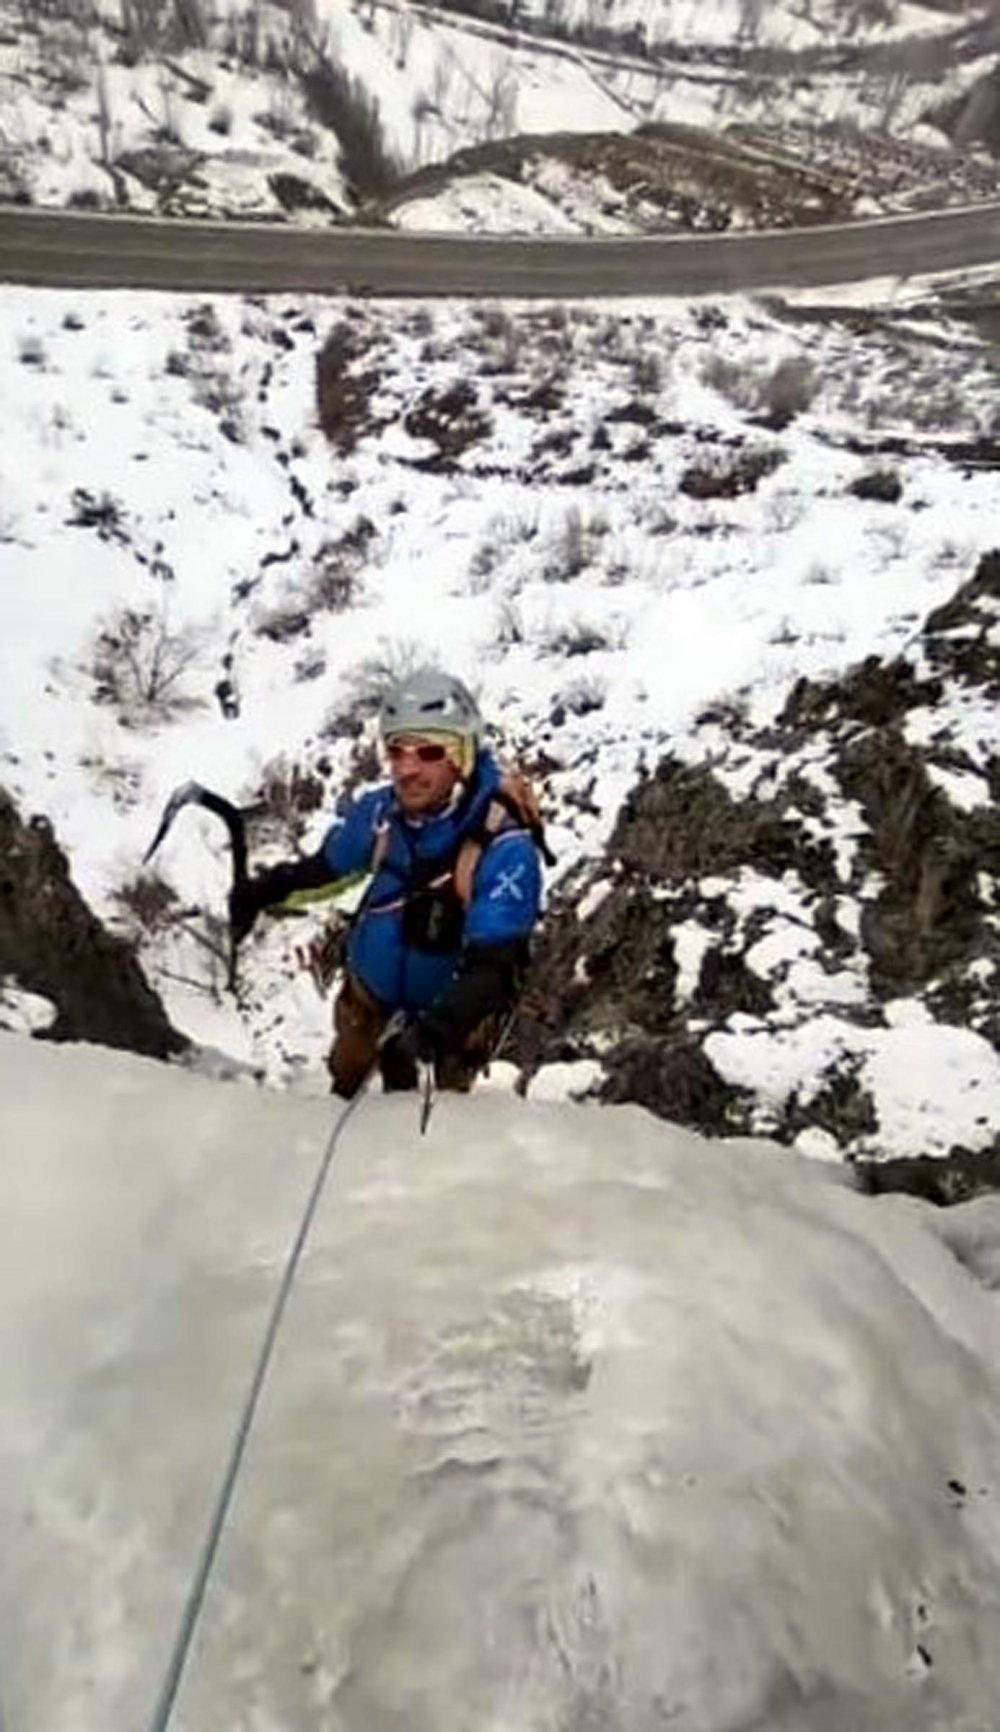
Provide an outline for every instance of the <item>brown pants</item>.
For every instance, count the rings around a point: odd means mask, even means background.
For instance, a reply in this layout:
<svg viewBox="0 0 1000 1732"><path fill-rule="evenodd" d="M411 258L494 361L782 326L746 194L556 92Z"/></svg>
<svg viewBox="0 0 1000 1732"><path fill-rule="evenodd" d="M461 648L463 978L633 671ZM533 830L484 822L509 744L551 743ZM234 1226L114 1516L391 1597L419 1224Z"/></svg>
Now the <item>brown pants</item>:
<svg viewBox="0 0 1000 1732"><path fill-rule="evenodd" d="M334 1093L350 1099L356 1093L377 1061L386 1092L417 1088L417 1068L400 1057L390 1040L380 1052L378 1041L392 1013L348 973L334 1004L334 1039L327 1061ZM442 1055L435 1066L435 1083L439 1089L467 1093L478 1071L486 1064L495 1033L495 1019L491 1016L470 1033L461 1051Z"/></svg>

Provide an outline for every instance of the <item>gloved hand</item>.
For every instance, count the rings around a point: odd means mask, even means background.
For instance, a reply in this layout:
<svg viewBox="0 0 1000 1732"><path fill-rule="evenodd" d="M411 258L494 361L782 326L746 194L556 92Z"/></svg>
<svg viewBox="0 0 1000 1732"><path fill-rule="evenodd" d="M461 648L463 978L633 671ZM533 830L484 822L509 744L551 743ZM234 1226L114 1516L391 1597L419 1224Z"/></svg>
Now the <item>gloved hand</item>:
<svg viewBox="0 0 1000 1732"><path fill-rule="evenodd" d="M264 908L284 903L293 892L315 890L335 880L321 848L317 853L300 859L282 862L255 874L253 878L235 888L230 894L229 909L233 941L237 944L250 932L257 916Z"/></svg>
<svg viewBox="0 0 1000 1732"><path fill-rule="evenodd" d="M418 1016L410 1019L392 1042L396 1056L405 1065L434 1063L441 1049L440 1042L424 1018Z"/></svg>

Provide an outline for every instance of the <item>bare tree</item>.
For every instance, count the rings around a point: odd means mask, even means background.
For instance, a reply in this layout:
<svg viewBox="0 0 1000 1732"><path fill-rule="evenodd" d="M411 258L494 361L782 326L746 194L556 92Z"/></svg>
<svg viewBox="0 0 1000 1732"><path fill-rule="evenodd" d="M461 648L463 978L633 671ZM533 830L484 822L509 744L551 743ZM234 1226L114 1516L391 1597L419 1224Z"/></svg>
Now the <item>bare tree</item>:
<svg viewBox="0 0 1000 1732"><path fill-rule="evenodd" d="M408 8L404 10L397 8L395 15L393 28L395 59L397 67L401 69L406 67L415 26L415 18Z"/></svg>
<svg viewBox="0 0 1000 1732"><path fill-rule="evenodd" d="M136 725L153 720L165 720L192 705L180 689L182 678L197 658L197 645L192 631L171 632L164 609L136 609L122 606L97 630L89 670L94 683L94 698L113 707L123 725Z"/></svg>
<svg viewBox="0 0 1000 1732"><path fill-rule="evenodd" d="M434 64L431 86L431 103L438 114L444 117L449 111L449 102L456 68L454 57L439 55Z"/></svg>
<svg viewBox="0 0 1000 1732"><path fill-rule="evenodd" d="M208 38L208 29L203 0L119 0L121 27L127 53L133 60L165 48L179 49L203 46Z"/></svg>
<svg viewBox="0 0 1000 1732"><path fill-rule="evenodd" d="M517 79L512 67L505 59L497 59L494 64L491 80L486 92L486 111L485 122L486 136L491 139L507 136L513 132L517 105Z"/></svg>
<svg viewBox="0 0 1000 1732"><path fill-rule="evenodd" d="M759 35L767 0L740 0L740 10L738 34L741 41L756 41Z"/></svg>
<svg viewBox="0 0 1000 1732"><path fill-rule="evenodd" d="M112 160L111 140L112 120L109 92L105 65L101 63L98 69L96 83L97 121L99 137L99 162L105 168L109 168Z"/></svg>

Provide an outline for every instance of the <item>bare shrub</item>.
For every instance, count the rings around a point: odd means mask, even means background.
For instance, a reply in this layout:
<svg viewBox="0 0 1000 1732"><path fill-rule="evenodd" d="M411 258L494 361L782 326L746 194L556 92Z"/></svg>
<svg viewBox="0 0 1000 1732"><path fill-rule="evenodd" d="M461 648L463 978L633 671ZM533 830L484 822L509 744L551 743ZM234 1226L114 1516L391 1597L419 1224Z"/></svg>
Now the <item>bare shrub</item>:
<svg viewBox="0 0 1000 1732"><path fill-rule="evenodd" d="M32 333L21 338L18 347L18 358L21 364L43 372L46 368L47 357L44 345L40 337Z"/></svg>
<svg viewBox="0 0 1000 1732"><path fill-rule="evenodd" d="M128 64L164 52L173 52L204 46L208 38L207 24L202 0L119 0L121 25L122 57Z"/></svg>
<svg viewBox="0 0 1000 1732"><path fill-rule="evenodd" d="M121 922L134 937L157 934L174 923L179 907L178 894L158 871L143 870L130 877L110 894Z"/></svg>
<svg viewBox="0 0 1000 1732"><path fill-rule="evenodd" d="M867 470L850 484L848 490L851 494L860 499L895 504L900 500L903 490L902 482L897 471L889 468L875 467Z"/></svg>
<svg viewBox="0 0 1000 1732"><path fill-rule="evenodd" d="M566 658L585 656L613 647L613 637L602 628L579 618L562 626L555 628L547 635L544 647L549 653Z"/></svg>
<svg viewBox="0 0 1000 1732"><path fill-rule="evenodd" d="M342 612L357 602L362 592L362 572L369 546L376 533L375 526L367 516L359 515L352 526L339 537L325 541L317 551L307 593L307 602L315 610Z"/></svg>
<svg viewBox="0 0 1000 1732"><path fill-rule="evenodd" d="M94 684L94 701L113 707L123 727L167 720L193 707L195 702L181 690L183 678L197 659L197 639L190 630L170 631L164 611L122 607L98 629L89 661L89 674Z"/></svg>
<svg viewBox="0 0 1000 1732"><path fill-rule="evenodd" d="M766 413L768 424L777 429L783 428L796 416L808 409L816 395L818 387L816 368L805 356L791 356L782 360L760 383L759 407Z"/></svg>
<svg viewBox="0 0 1000 1732"><path fill-rule="evenodd" d="M566 712L581 718L600 710L606 702L607 686L605 681L595 676L583 676L564 687L551 720L557 725L564 718ZM564 712L563 717L558 714L560 709Z"/></svg>
<svg viewBox="0 0 1000 1732"><path fill-rule="evenodd" d="M307 683L321 677L327 670L327 659L322 650L314 647L306 650L295 663L293 669L293 678L299 683Z"/></svg>
<svg viewBox="0 0 1000 1732"><path fill-rule="evenodd" d="M96 529L101 540L123 542L128 540L124 509L114 496L107 492L95 497L88 489L78 488L73 491L71 498L72 513L67 521L70 526Z"/></svg>
<svg viewBox="0 0 1000 1732"><path fill-rule="evenodd" d="M230 341L221 323L217 310L212 302L203 302L186 314L185 323L189 346L194 350L216 353L228 352L231 347Z"/></svg>
<svg viewBox="0 0 1000 1732"><path fill-rule="evenodd" d="M818 560L811 563L804 574L803 583L810 586L829 587L836 586L841 581L837 570L824 562Z"/></svg>
<svg viewBox="0 0 1000 1732"><path fill-rule="evenodd" d="M384 696L399 681L418 670L435 664L425 646L411 639L396 640L382 637L376 652L358 663L349 674L346 682L352 708L361 716L371 716L376 713Z"/></svg>
<svg viewBox="0 0 1000 1732"><path fill-rule="evenodd" d="M487 523L484 538L471 557L469 568L469 590L473 595L483 594L491 588L494 575L507 561L508 556L519 547L529 545L538 533L538 520L536 514L529 512L513 511L495 514Z"/></svg>
<svg viewBox="0 0 1000 1732"><path fill-rule="evenodd" d="M311 614L303 599L294 596L264 613L256 623L256 633L274 643L281 644L289 642L311 631Z"/></svg>
<svg viewBox="0 0 1000 1732"><path fill-rule="evenodd" d="M363 434L373 429L376 424L370 402L379 384L379 375L374 368L361 366L369 347L365 334L347 320L341 320L334 327L324 342L317 356L315 378L317 416L324 435L341 455L347 455L354 450Z"/></svg>
<svg viewBox="0 0 1000 1732"><path fill-rule="evenodd" d="M564 521L561 543L561 572L564 577L572 577L583 571L589 562L590 552L590 544L580 508L572 505L567 512Z"/></svg>
<svg viewBox="0 0 1000 1732"><path fill-rule="evenodd" d="M109 800L115 811L122 813L133 811L143 797L143 773L141 763L117 758L112 760L102 755L84 753L79 760L79 766L84 769L103 802Z"/></svg>
<svg viewBox="0 0 1000 1732"><path fill-rule="evenodd" d="M678 485L681 492L695 499L732 498L755 491L760 480L773 472L786 458L780 449L760 447L713 453L707 460L689 466L682 475Z"/></svg>
<svg viewBox="0 0 1000 1732"><path fill-rule="evenodd" d="M343 612L356 603L362 592L362 584L360 574L356 567L343 561L335 552L331 552L327 543L327 548L321 549L317 556L317 563L308 597L315 608L330 612Z"/></svg>
<svg viewBox="0 0 1000 1732"><path fill-rule="evenodd" d="M227 372L214 370L203 373L193 381L192 398L200 406L219 416L221 421L232 426L238 426L242 402L242 394L237 384Z"/></svg>
<svg viewBox="0 0 1000 1732"><path fill-rule="evenodd" d="M662 362L660 354L651 348L637 349L631 359L630 370L632 384L636 391L643 395L652 395L659 391L662 383Z"/></svg>
<svg viewBox="0 0 1000 1732"><path fill-rule="evenodd" d="M818 387L816 371L812 363L803 356L787 357L766 371L745 362L739 362L714 354L706 362L701 371L702 381L742 411L762 415L767 424L777 430L785 426L798 414L804 412L814 400Z"/></svg>
<svg viewBox="0 0 1000 1732"><path fill-rule="evenodd" d="M942 377L935 382L928 382L928 389L915 391L900 408L915 428L927 431L951 431L970 424L970 402L963 382L953 378Z"/></svg>
<svg viewBox="0 0 1000 1732"><path fill-rule="evenodd" d="M525 627L522 613L516 602L510 598L505 598L498 605L495 618L494 641L497 647L505 649L525 643Z"/></svg>
<svg viewBox="0 0 1000 1732"><path fill-rule="evenodd" d="M772 492L767 499L765 506L765 520L768 528L777 533L783 533L795 527L802 519L805 508L802 496L796 493L784 492Z"/></svg>
<svg viewBox="0 0 1000 1732"><path fill-rule="evenodd" d="M327 798L326 787L321 777L296 762L279 755L263 768L260 788L255 805L256 814L262 818L269 830L276 830L284 837L296 844L306 832L312 815L325 805Z"/></svg>
<svg viewBox="0 0 1000 1732"><path fill-rule="evenodd" d="M712 354L701 369L701 378L703 383L724 397L736 407L748 411L755 405L757 380L753 370L746 362L735 362L723 356Z"/></svg>
<svg viewBox="0 0 1000 1732"><path fill-rule="evenodd" d="M231 342L212 303L205 301L190 311L185 318L187 350L169 350L163 366L169 375L189 378L193 401L219 418L220 432L233 443L244 443L243 393L221 358L231 351Z"/></svg>
<svg viewBox="0 0 1000 1732"><path fill-rule="evenodd" d="M505 550L497 540L487 539L479 545L472 556L469 569L469 590L474 595L480 595L489 590L493 576L503 563Z"/></svg>
<svg viewBox="0 0 1000 1732"><path fill-rule="evenodd" d="M585 519L580 507L574 504L567 509L553 558L545 565L543 575L547 581L565 582L577 577L595 561L602 540L608 529L607 519L597 512Z"/></svg>
<svg viewBox="0 0 1000 1732"><path fill-rule="evenodd" d="M517 323L504 308L494 305L488 305L477 315L478 330L473 337L481 354L481 372L486 376L515 371L521 357L521 342Z"/></svg>
<svg viewBox="0 0 1000 1732"><path fill-rule="evenodd" d="M492 419L488 410L481 405L476 387L469 379L461 378L442 389L427 387L403 418L403 429L414 438L430 440L437 448L434 456L426 460L424 466L444 470L453 467L466 451L489 436L492 430Z"/></svg>

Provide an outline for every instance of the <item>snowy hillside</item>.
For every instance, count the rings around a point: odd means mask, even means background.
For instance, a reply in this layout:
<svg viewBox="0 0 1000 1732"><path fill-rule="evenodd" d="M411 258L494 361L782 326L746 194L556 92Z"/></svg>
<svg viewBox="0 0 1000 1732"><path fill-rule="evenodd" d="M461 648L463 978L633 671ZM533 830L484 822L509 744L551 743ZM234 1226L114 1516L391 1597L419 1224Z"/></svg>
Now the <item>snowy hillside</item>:
<svg viewBox="0 0 1000 1732"><path fill-rule="evenodd" d="M0 196L47 204L239 215L325 223L356 217L427 227L516 228L532 231L733 226L988 196L996 189L992 158L975 149L993 125L990 103L972 127L958 128L956 104L989 78L1000 46L988 10L974 4L949 10L875 0L846 9L831 4L679 3L501 0L438 9L400 0L302 0L294 6L232 0L175 0L160 6L64 0L42 10L0 0ZM762 212L743 182L760 175L813 180L812 199L793 196L784 217L774 195ZM695 138L678 156L677 127L727 130L738 161L721 166L709 140ZM452 165L430 190L411 175L477 148L487 159ZM513 159L489 151L513 139L528 141ZM593 139L589 161L570 140ZM672 129L669 150L649 127ZM615 138L633 141L625 154L611 147Z"/></svg>
<svg viewBox="0 0 1000 1732"><path fill-rule="evenodd" d="M998 1224L995 1198L943 1213L906 1199L862 1199L833 1174L762 1144L712 1145L637 1111L529 1105L489 1094L440 1101L422 1141L408 1099L367 1099L346 1128L288 1308L170 1726L250 1732L482 1732L488 1728L709 1732L986 1732L1000 1698L997 1335ZM0 1539L3 1549L0 1691L9 1732L95 1732L149 1726L283 1263L329 1130L329 1106L184 1076L87 1047L46 1051L0 1034Z"/></svg>
<svg viewBox="0 0 1000 1732"><path fill-rule="evenodd" d="M814 323L737 301L620 308L356 305L5 291L0 369L3 587L0 778L24 808L48 814L93 908L130 934L180 1029L277 1077L319 1087L329 1011L294 960L302 929L274 923L247 947L237 997L226 992L221 930L229 870L218 823L186 814L148 877L139 868L166 796L192 775L259 813L252 840L259 862L317 845L342 790L379 774L369 718L390 673L431 656L474 683L501 747L533 768L551 819L555 952L517 1055L547 1088L571 1059L570 1087L599 1084L606 1060L613 1090L692 1124L773 1131L818 1153L936 1153L989 1147L1000 1115L997 1009L995 582L987 575L943 637L981 645L980 663L937 664L945 688L930 685L928 616L951 605L996 543L995 359L968 328L897 315ZM744 800L718 854L662 850L655 837L697 834L700 807L657 778L652 851L620 816L662 759L711 771L710 824ZM836 682L863 660L912 658L861 764L843 746L859 728L848 695L790 701L798 681ZM919 893L892 863L920 857L954 859L947 895L919 890L924 945L900 947L890 934ZM865 763L896 762L921 811L919 834L893 831ZM607 971L608 956L633 957L621 919L663 939L625 979ZM610 892L643 895L632 915Z"/></svg>

